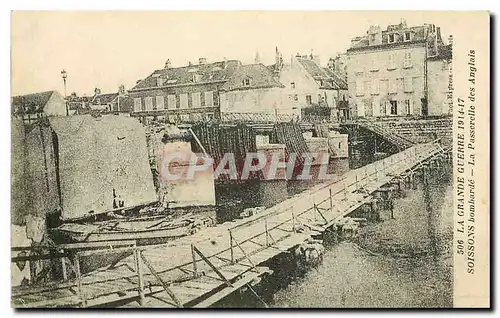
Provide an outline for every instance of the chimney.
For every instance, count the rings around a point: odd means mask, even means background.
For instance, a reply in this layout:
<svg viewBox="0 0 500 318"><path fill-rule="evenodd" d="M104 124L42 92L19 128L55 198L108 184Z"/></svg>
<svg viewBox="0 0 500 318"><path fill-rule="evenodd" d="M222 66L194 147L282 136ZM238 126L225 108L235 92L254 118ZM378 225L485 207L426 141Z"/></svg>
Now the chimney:
<svg viewBox="0 0 500 318"><path fill-rule="evenodd" d="M171 68L171 63L170 59L167 59L165 63L164 68L167 69Z"/></svg>
<svg viewBox="0 0 500 318"><path fill-rule="evenodd" d="M95 88L94 91L94 95L96 95L96 96L101 94L101 89L99 88Z"/></svg>
<svg viewBox="0 0 500 318"><path fill-rule="evenodd" d="M223 68L226 69L228 64L227 58L225 56L223 59L224 64L223 62Z"/></svg>
<svg viewBox="0 0 500 318"><path fill-rule="evenodd" d="M204 57L200 57L199 60L199 65L203 65L207 63L207 59Z"/></svg>
<svg viewBox="0 0 500 318"><path fill-rule="evenodd" d="M192 66L193 65L191 61L189 61L188 64L188 66Z"/></svg>
<svg viewBox="0 0 500 318"><path fill-rule="evenodd" d="M124 94L125 96L125 86L123 85L119 85L118 90L119 95L123 96Z"/></svg>

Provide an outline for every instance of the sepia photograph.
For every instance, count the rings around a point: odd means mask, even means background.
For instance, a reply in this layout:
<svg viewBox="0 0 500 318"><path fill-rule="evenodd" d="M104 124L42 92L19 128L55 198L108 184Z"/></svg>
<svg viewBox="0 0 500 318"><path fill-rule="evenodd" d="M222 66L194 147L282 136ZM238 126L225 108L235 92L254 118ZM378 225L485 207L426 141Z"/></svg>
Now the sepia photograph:
<svg viewBox="0 0 500 318"><path fill-rule="evenodd" d="M490 15L484 11L11 11L11 128L10 301L12 308L418 308L489 307L489 41Z"/></svg>

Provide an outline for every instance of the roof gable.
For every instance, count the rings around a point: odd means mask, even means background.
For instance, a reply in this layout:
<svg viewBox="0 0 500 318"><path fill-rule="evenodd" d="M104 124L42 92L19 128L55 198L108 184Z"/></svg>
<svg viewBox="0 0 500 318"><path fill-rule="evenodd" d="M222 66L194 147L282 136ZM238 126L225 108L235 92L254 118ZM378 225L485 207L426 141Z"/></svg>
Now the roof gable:
<svg viewBox="0 0 500 318"><path fill-rule="evenodd" d="M273 77L273 73L269 69L269 68L260 63L256 64L243 65L237 69L228 81L223 85L222 90L229 91L236 90L255 89L260 88L285 87L280 83Z"/></svg>
<svg viewBox="0 0 500 318"><path fill-rule="evenodd" d="M11 108L12 114L18 114L23 113L27 114L40 113L44 111L45 106L56 91L45 91L47 92L42 92L24 95L16 96L12 97L11 104Z"/></svg>
<svg viewBox="0 0 500 318"><path fill-rule="evenodd" d="M241 66L241 62L237 60L230 60L226 61L221 61L212 63L193 65L175 68L169 68L156 70L146 78L138 83L132 90L136 90L160 87L173 87L181 85L195 85L199 83L205 83L227 81L236 70Z"/></svg>
<svg viewBox="0 0 500 318"><path fill-rule="evenodd" d="M92 100L92 104L99 104L103 105L108 104L114 101L118 95L118 93L105 93L107 94L103 94L95 95Z"/></svg>
<svg viewBox="0 0 500 318"><path fill-rule="evenodd" d="M310 76L317 82L321 89L325 89L346 90L348 84L332 71L327 68L322 67L313 60L297 57L298 61Z"/></svg>

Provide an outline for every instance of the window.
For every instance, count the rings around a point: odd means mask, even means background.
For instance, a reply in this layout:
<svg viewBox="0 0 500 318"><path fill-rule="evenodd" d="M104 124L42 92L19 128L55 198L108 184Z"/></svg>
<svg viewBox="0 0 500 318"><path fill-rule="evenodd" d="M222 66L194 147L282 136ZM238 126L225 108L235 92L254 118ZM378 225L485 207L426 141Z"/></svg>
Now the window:
<svg viewBox="0 0 500 318"><path fill-rule="evenodd" d="M306 95L306 101L307 105L311 105L312 103L312 96L310 95Z"/></svg>
<svg viewBox="0 0 500 318"><path fill-rule="evenodd" d="M404 35L404 41L411 41L411 32L405 32Z"/></svg>
<svg viewBox="0 0 500 318"><path fill-rule="evenodd" d="M380 104L378 100L373 100L372 103L372 115L376 117L380 116Z"/></svg>
<svg viewBox="0 0 500 318"><path fill-rule="evenodd" d="M193 74L193 82L196 83L200 82L202 78L202 75L198 74Z"/></svg>
<svg viewBox="0 0 500 318"><path fill-rule="evenodd" d="M156 109L159 110L163 110L165 108L164 105L164 96L156 96Z"/></svg>
<svg viewBox="0 0 500 318"><path fill-rule="evenodd" d="M145 97L145 110L149 111L152 110L153 110L153 98L151 97Z"/></svg>
<svg viewBox="0 0 500 318"><path fill-rule="evenodd" d="M141 98L134 98L134 112L138 112L141 111L142 105Z"/></svg>
<svg viewBox="0 0 500 318"><path fill-rule="evenodd" d="M412 100L405 100L405 105L406 113L407 115L411 115L412 113Z"/></svg>
<svg viewBox="0 0 500 318"><path fill-rule="evenodd" d="M250 79L247 78L243 80L242 83L244 86L250 86Z"/></svg>
<svg viewBox="0 0 500 318"><path fill-rule="evenodd" d="M387 93L392 94L396 94L397 92L397 84L396 79L390 79L389 82L389 92Z"/></svg>
<svg viewBox="0 0 500 318"><path fill-rule="evenodd" d="M199 92L195 92L197 93L192 93L192 108L197 108L201 107L201 97Z"/></svg>
<svg viewBox="0 0 500 318"><path fill-rule="evenodd" d="M213 105L215 106L219 106L219 96L217 91L214 91L213 94Z"/></svg>
<svg viewBox="0 0 500 318"><path fill-rule="evenodd" d="M175 109L177 107L176 102L176 96L174 95L168 95L167 98L168 104L168 108L171 109Z"/></svg>
<svg viewBox="0 0 500 318"><path fill-rule="evenodd" d="M188 108L188 94L184 93L185 94L180 94L180 108L183 109Z"/></svg>
<svg viewBox="0 0 500 318"><path fill-rule="evenodd" d="M291 84L290 84L292 89L295 89L296 87L295 82L291 82Z"/></svg>
<svg viewBox="0 0 500 318"><path fill-rule="evenodd" d="M388 58L389 58L388 69L391 70L396 69L395 58L395 53L390 52Z"/></svg>
<svg viewBox="0 0 500 318"><path fill-rule="evenodd" d="M404 64L404 68L408 68L412 67L411 56L411 52L407 52L405 53Z"/></svg>
<svg viewBox="0 0 500 318"><path fill-rule="evenodd" d="M380 92L380 81L377 79L372 79L371 84L371 94L374 95L378 95Z"/></svg>
<svg viewBox="0 0 500 318"><path fill-rule="evenodd" d="M390 115L397 115L397 101L390 101Z"/></svg>
<svg viewBox="0 0 500 318"><path fill-rule="evenodd" d="M408 76L407 76L405 77L404 78L404 91L407 92L411 92L413 91L412 86L412 78Z"/></svg>
<svg viewBox="0 0 500 318"><path fill-rule="evenodd" d="M364 93L364 84L362 79L361 78L357 78L359 79L356 79L355 90L356 88L356 95L358 96L362 96Z"/></svg>
<svg viewBox="0 0 500 318"><path fill-rule="evenodd" d="M358 73L362 73L363 71L363 66L360 59L357 59L355 64L356 66L355 72Z"/></svg>
<svg viewBox="0 0 500 318"><path fill-rule="evenodd" d="M379 70L378 66L377 59L373 58L371 61L371 71L377 71Z"/></svg>
<svg viewBox="0 0 500 318"><path fill-rule="evenodd" d="M395 41L395 34L389 34L388 39L388 43L394 43Z"/></svg>
<svg viewBox="0 0 500 318"><path fill-rule="evenodd" d="M365 115L365 106L364 101L360 101L357 106L358 106L357 109L358 117L364 117Z"/></svg>
<svg viewBox="0 0 500 318"><path fill-rule="evenodd" d="M386 112L388 102L386 101L380 104L380 114L381 116L385 116L387 114L387 110Z"/></svg>
<svg viewBox="0 0 500 318"><path fill-rule="evenodd" d="M214 96L212 91L209 91L204 93L205 101L205 106L207 107L211 107L213 106Z"/></svg>
<svg viewBox="0 0 500 318"><path fill-rule="evenodd" d="M157 80L157 86L163 86L164 84L164 79L160 77L158 77Z"/></svg>

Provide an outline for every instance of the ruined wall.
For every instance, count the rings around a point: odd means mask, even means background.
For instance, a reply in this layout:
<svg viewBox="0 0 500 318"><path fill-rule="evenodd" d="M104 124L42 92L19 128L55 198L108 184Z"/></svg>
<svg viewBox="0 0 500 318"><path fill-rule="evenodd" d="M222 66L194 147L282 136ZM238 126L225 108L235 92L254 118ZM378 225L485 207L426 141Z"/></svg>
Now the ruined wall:
<svg viewBox="0 0 500 318"><path fill-rule="evenodd" d="M429 142L436 138L441 138L445 145L451 145L452 141L452 128L453 118L450 116L433 119L416 119L394 120L381 120L376 123L389 130L393 133L417 143Z"/></svg>

